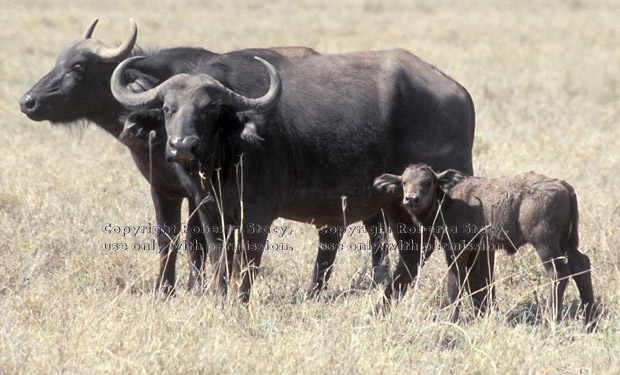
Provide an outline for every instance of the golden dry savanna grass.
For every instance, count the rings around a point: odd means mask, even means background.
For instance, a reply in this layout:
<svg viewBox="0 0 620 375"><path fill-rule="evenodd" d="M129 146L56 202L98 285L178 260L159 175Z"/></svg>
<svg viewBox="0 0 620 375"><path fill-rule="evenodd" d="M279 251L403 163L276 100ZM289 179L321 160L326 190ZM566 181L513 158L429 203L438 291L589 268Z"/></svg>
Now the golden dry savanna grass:
<svg viewBox="0 0 620 375"><path fill-rule="evenodd" d="M619 296L620 190L620 2L608 0L504 1L260 1L42 1L0 0L0 126L3 135L0 147L0 374L69 373L73 374L322 373L618 373L620 369ZM158 257L154 251L104 251L104 243L146 243L153 240L148 233L127 239L104 231L104 225L144 225L155 221L146 181L139 175L125 147L92 125L82 132L31 121L19 112L18 98L51 68L63 47L80 36L93 17L101 18L94 36L110 44L124 38L128 17L134 17L139 27L139 46L152 47L191 45L222 51L261 46L305 45L324 53L403 47L439 67L470 90L478 109L474 159L478 175L497 176L531 170L568 180L578 191L581 216L581 248L592 260L594 286L601 313L597 333L585 334L580 321L573 317L578 296L572 283L566 295L567 320L553 325L541 311L549 283L533 250L528 246L512 257L499 253L497 268L497 309L482 319L472 319L472 308L467 306L458 325L433 317L446 303L444 258L435 253L404 300L386 318L368 319L366 315L378 300L381 290L368 289L369 252L344 249L339 255L329 289L319 301L302 301L303 290L317 248L317 235L310 225L281 221L293 231L280 241L291 245L292 251L268 251L249 306L184 292L188 274L185 254L178 261L179 294L173 299L160 299L154 291ZM366 242L364 234L345 239L346 247Z"/></svg>

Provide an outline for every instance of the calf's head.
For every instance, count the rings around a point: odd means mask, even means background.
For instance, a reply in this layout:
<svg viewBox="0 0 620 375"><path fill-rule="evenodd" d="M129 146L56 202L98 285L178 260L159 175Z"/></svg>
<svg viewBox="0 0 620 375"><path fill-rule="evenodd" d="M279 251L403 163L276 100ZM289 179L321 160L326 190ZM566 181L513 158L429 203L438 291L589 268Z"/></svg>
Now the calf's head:
<svg viewBox="0 0 620 375"><path fill-rule="evenodd" d="M238 122L243 122L242 133L253 132L256 125L246 116L240 116L241 112L263 113L273 107L277 102L281 93L281 80L274 66L263 59L256 57L267 69L270 77L270 87L265 95L257 99L248 98L226 87L220 82L206 74L181 74L174 76L152 89L137 93L131 91L122 81L124 69L141 57L133 57L120 64L112 75L111 88L116 99L128 109L140 109L161 105L164 116L168 142L166 148L167 160L188 163L194 160L202 160L217 147L220 135L230 123L231 114Z"/></svg>
<svg viewBox="0 0 620 375"><path fill-rule="evenodd" d="M404 207L413 215L418 215L430 209L433 205L439 189L447 190L457 184L464 176L458 171L451 169L445 171L438 174L433 171L428 165L420 164L415 164L406 168L402 175L385 174L376 178L374 182L374 187L379 190L388 194L392 194L402 196L402 202Z"/></svg>
<svg viewBox="0 0 620 375"><path fill-rule="evenodd" d="M115 48L106 47L102 42L91 38L94 28L99 20L95 19L85 32L82 38L66 47L57 59L55 67L20 98L21 111L31 119L37 121L47 120L60 123L74 121L84 117L88 117L92 112L101 110L106 98L111 98L108 82L114 68L121 61L129 55L135 44L137 36L137 28L135 22L131 18L129 33L121 45Z"/></svg>

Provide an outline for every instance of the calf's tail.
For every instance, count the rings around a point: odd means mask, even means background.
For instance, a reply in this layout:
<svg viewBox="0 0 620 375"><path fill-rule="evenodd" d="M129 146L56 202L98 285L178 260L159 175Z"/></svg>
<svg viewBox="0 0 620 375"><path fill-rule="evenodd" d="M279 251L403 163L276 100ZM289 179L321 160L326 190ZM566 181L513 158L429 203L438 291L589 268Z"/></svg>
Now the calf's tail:
<svg viewBox="0 0 620 375"><path fill-rule="evenodd" d="M562 183L568 191L570 200L570 204L571 226L570 230L569 241L571 249L576 250L579 248L579 230L578 232L579 217L577 197L574 189L571 185L566 182L562 181Z"/></svg>
<svg viewBox="0 0 620 375"><path fill-rule="evenodd" d="M579 243L578 228L578 224L579 218L576 195L574 189L567 182L562 182L568 191L570 199L570 204L571 226L569 236L569 260L572 276L578 287L582 305L585 309L585 323L588 332L592 332L595 328L597 323L595 318L596 313L594 309L594 297L591 276L591 264L589 258L578 250Z"/></svg>

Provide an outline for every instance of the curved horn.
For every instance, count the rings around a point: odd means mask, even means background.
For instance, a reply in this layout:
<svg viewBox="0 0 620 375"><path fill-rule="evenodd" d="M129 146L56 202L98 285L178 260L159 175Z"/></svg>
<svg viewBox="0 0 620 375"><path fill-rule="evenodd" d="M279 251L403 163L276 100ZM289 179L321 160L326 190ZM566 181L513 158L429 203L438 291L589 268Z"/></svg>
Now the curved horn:
<svg viewBox="0 0 620 375"><path fill-rule="evenodd" d="M127 57L133 48L135 44L137 37L137 27L135 21L131 18L129 19L130 25L130 29L128 35L121 45L115 48L110 48L103 46L98 49L95 53L105 62L114 62L119 61Z"/></svg>
<svg viewBox="0 0 620 375"><path fill-rule="evenodd" d="M90 26L88 27L83 35L83 39L89 39L91 38L96 25L97 25L98 21L98 18L95 18L92 22Z"/></svg>
<svg viewBox="0 0 620 375"><path fill-rule="evenodd" d="M113 95L118 102L127 108L133 110L146 108L154 105L160 102L158 95L161 85L146 91L138 93L134 93L127 89L122 80L124 70L125 70L128 65L135 61L147 58L139 55L125 60L117 66L112 75L110 83L111 90Z"/></svg>
<svg viewBox="0 0 620 375"><path fill-rule="evenodd" d="M274 106L279 99L282 89L281 79L275 67L265 60L259 57L254 57L267 68L270 79L270 86L268 91L264 96L255 99L246 97L235 92L226 87L218 81L207 75L203 75L203 84L213 87L216 90L219 97L222 102L241 111L252 110L259 112L265 112Z"/></svg>

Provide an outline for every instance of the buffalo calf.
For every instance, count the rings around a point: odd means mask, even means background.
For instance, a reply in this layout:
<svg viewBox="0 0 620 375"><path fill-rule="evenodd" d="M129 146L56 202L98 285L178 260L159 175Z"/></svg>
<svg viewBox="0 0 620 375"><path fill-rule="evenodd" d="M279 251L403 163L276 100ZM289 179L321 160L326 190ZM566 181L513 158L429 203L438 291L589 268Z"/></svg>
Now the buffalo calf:
<svg viewBox="0 0 620 375"><path fill-rule="evenodd" d="M458 301L471 266L477 257L485 256L497 249L504 249L510 254L514 254L519 247L527 243L532 244L538 253L551 280L550 306L557 319L561 318L562 298L570 276L575 280L585 309L586 325L591 321L594 302L589 258L578 250L578 209L576 195L572 186L565 182L530 172L511 177L489 179L464 175L457 171L450 169L438 174L425 164L418 164L407 167L401 176L385 174L375 179L374 186L384 192L402 197L402 204L417 223L436 238L444 250L449 267L448 282L449 301L454 304L452 320L458 319L459 310Z"/></svg>

